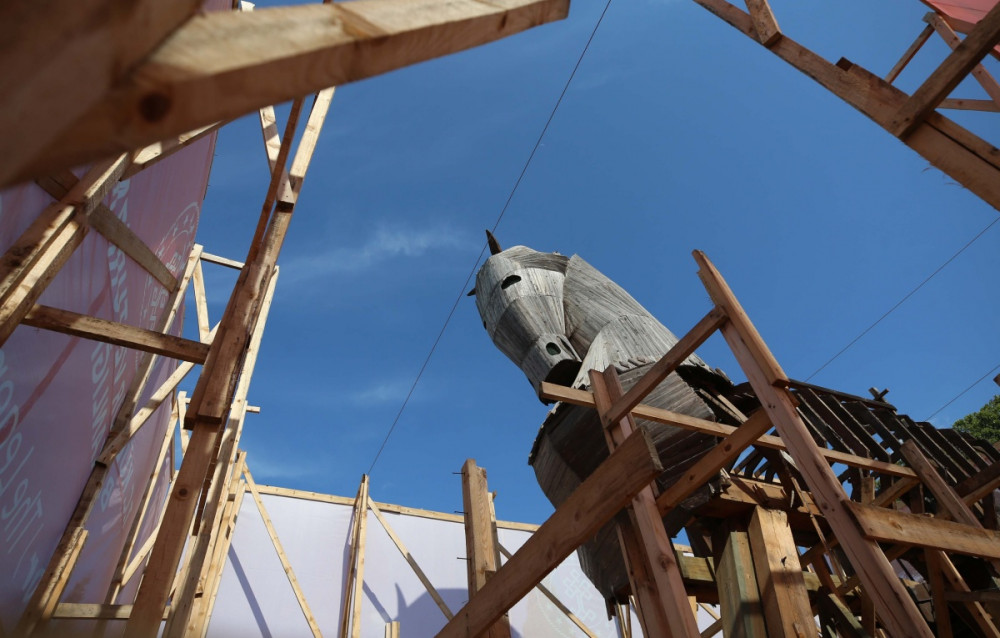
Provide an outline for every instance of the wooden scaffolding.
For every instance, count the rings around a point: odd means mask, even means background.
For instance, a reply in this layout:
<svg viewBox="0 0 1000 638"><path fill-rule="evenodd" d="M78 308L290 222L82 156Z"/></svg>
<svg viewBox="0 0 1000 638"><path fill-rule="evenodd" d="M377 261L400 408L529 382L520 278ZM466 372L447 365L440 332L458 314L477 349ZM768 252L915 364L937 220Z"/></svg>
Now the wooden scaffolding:
<svg viewBox="0 0 1000 638"><path fill-rule="evenodd" d="M0 7L2 85L9 89L0 105L0 186L33 179L55 199L0 261L0 346L21 323L133 348L147 353L63 535L14 635L40 633L52 618L126 621L126 636L153 636L164 619L168 636L204 634L229 534L245 490L260 500L239 448L249 383L278 272L276 262L335 86L480 44L565 16L569 0L376 0L196 15L201 0L140 1L119 12L115 0L83 0L43 12L16 1ZM949 636L953 616L981 635L996 636L996 589L972 589L955 555L978 558L990 579L1000 576L1000 543L992 494L1000 482L1000 460L974 450L955 453L920 428L885 459L862 439L878 427L849 428L859 447L831 448L818 443L808 417L811 398L788 378L711 262L696 251L699 272L714 307L636 386L623 393L614 368L593 376L593 393L546 385L545 397L594 407L602 415L610 456L507 563L498 569L482 499L470 503L469 550L483 561L470 566L471 598L439 634L445 636L503 635L505 612L600 526L617 516L635 604L646 636L696 636L690 596L722 605L716 629L728 636L816 635L816 614L826 635ZM936 111L940 107L966 106L947 96L971 72L998 104L1000 91L977 65L1000 41L1000 4L958 41L949 21L937 15L885 80L846 60L830 63L783 34L765 0L747 0L747 11L721 0L694 0L849 102L995 208L1000 208L1000 151ZM179 278L100 202L116 181L140 172L239 115L259 109L271 177L253 240L243 263L211 256L196 246ZM110 462L159 405L169 401L186 447L162 514L144 499L105 601L69 606L59 600L87 537L86 525ZM161 331L145 330L38 304L39 297L92 228L158 279L171 297ZM722 331L762 406L736 428L643 406L646 394L714 332ZM778 481L761 481L736 497L750 512L714 541L713 561L679 559L660 517L751 447L767 457ZM721 442L676 484L659 494L650 483L662 469L636 417L711 434ZM955 49L911 96L890 83L933 29ZM210 327L201 272L203 261L239 268L239 280L217 326ZM890 561L918 547L933 605L929 618ZM165 333L191 284L198 304L199 339L188 340ZM146 405L138 405L156 356L183 361ZM142 577L134 605L110 605L124 583ZM177 385L197 364L203 367L191 399L174 393ZM283 135L278 134L272 103L294 100ZM159 520L156 533L137 550L139 528L146 516ZM800 553L794 528L806 522L817 543ZM849 496L834 468L850 467L857 489ZM295 131L305 109L307 122L294 154ZM172 429L162 443L160 458L172 453ZM89 163L91 167L78 179L68 168ZM909 496L909 514L893 506Z"/></svg>

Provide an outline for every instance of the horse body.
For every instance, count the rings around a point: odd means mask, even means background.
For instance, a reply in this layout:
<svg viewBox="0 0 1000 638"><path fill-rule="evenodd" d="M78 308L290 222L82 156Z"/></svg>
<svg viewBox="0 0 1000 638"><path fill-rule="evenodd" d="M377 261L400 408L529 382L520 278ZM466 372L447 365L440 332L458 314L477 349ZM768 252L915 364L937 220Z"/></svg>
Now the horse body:
<svg viewBox="0 0 1000 638"><path fill-rule="evenodd" d="M543 380L589 389L589 372L615 365L626 388L630 386L678 341L676 337L623 289L578 256L567 257L556 253L541 253L519 245L502 251L499 246L477 274L475 293L478 308L486 330L498 348L520 367L537 393ZM557 507L608 455L605 439L595 411L557 402L544 421L528 459L546 496ZM648 404L715 421L715 412L696 391L697 385L729 385L729 381L693 354L647 397ZM584 571L607 599L620 599L627 594L628 580L613 524L608 525L578 552ZM715 444L715 439L663 425L639 421L648 426L666 471L657 479L661 486L668 485ZM687 518L683 513L668 522L668 531L676 532Z"/></svg>

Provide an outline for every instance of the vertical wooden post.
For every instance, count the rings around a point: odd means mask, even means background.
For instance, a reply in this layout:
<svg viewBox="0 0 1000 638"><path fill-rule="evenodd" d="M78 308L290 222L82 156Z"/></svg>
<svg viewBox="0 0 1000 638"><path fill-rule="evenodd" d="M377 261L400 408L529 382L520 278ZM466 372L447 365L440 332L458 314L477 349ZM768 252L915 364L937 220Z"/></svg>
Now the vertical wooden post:
<svg viewBox="0 0 1000 638"><path fill-rule="evenodd" d="M715 267L701 251L695 251L694 256L700 267L698 273L714 303L725 310L729 322L722 329L723 335L805 480L866 590L872 598L878 615L889 634L895 638L932 638L932 633L877 543L865 537L844 502L849 500L836 476L822 455L796 411L795 401L787 389L788 379L747 316L739 302Z"/></svg>
<svg viewBox="0 0 1000 638"><path fill-rule="evenodd" d="M731 529L725 534L724 544L716 564L716 584L718 591L723 634L727 638L765 638L767 634L755 572L748 533L737 529Z"/></svg>
<svg viewBox="0 0 1000 638"><path fill-rule="evenodd" d="M363 475L354 507L354 522L352 528L352 546L350 558L350 567L345 583L340 632L340 638L358 638L360 634L360 616L363 587L367 514L367 505L369 498L369 479L368 475Z"/></svg>
<svg viewBox="0 0 1000 638"><path fill-rule="evenodd" d="M635 530L636 549L625 551L631 574L641 561L655 591L655 596L646 597L641 589L635 593L640 599L639 612L644 624L643 634L675 638L700 636L696 622L688 602L678 562L671 542L660 517L652 487L647 485L633 500L628 510L629 523L618 523L626 528L620 531L620 538L628 535L628 526ZM590 378L596 407L604 422L605 416L624 394L615 368L611 365L602 373L590 370ZM613 423L605 423L605 432L609 450L613 451L633 433L635 426L631 413ZM661 621L665 622L663 626L644 626ZM661 612L653 611L660 606Z"/></svg>
<svg viewBox="0 0 1000 638"><path fill-rule="evenodd" d="M769 636L776 638L784 637L801 638L815 635L814 620L796 547L785 512L756 507L750 522L749 531L750 546Z"/></svg>
<svg viewBox="0 0 1000 638"><path fill-rule="evenodd" d="M486 471L476 465L475 460L470 458L463 464L462 473L463 505L464 509L469 596L470 600L485 584L488 578L494 574L499 567L497 557L499 552L495 540L490 497L488 493ZM508 615L504 614L489 630L486 635L490 638L509 638L511 634Z"/></svg>

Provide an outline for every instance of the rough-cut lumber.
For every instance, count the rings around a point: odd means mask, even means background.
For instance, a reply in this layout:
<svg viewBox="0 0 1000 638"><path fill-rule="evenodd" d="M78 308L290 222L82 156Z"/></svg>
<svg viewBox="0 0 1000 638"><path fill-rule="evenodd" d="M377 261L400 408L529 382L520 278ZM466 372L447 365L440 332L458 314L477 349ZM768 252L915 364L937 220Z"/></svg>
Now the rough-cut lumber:
<svg viewBox="0 0 1000 638"><path fill-rule="evenodd" d="M117 180L127 163L123 156L94 165L59 201L48 206L0 258L0 347L4 343L82 241L89 227L80 220L97 205Z"/></svg>
<svg viewBox="0 0 1000 638"><path fill-rule="evenodd" d="M716 569L716 581L723 624L719 627L727 638L765 638L767 634L748 536L746 532L731 529L725 536L725 542Z"/></svg>
<svg viewBox="0 0 1000 638"><path fill-rule="evenodd" d="M975 26L966 37L912 95L895 116L890 126L890 132L899 137L905 137L917 128L924 119L980 62L1000 40L1000 6L994 6Z"/></svg>
<svg viewBox="0 0 1000 638"><path fill-rule="evenodd" d="M614 402L609 410L601 418L606 428L611 423L616 423L635 407L657 386L680 365L726 321L724 311L714 308L687 333L662 357L620 398Z"/></svg>
<svg viewBox="0 0 1000 638"><path fill-rule="evenodd" d="M757 35L757 39L766 47L772 46L782 35L777 21L769 4L768 0L746 0L746 4L754 25Z"/></svg>
<svg viewBox="0 0 1000 638"><path fill-rule="evenodd" d="M272 522L251 474L244 464L243 474L256 506L277 554L296 599L305 617L307 623L314 637L321 638L321 632L314 616L307 602ZM362 507L362 511L366 513L366 508Z"/></svg>
<svg viewBox="0 0 1000 638"><path fill-rule="evenodd" d="M956 490L963 495L964 502L969 503L977 502L1000 486L1000 460L988 466L976 474L963 481L956 486Z"/></svg>
<svg viewBox="0 0 1000 638"><path fill-rule="evenodd" d="M736 427L693 417L646 405L641 404L634 407L631 412L634 417L648 420L719 437L728 437L736 431ZM871 470L881 474L912 479L917 477L910 468L819 447L818 452L831 463L841 463L854 467ZM578 405L591 407L595 405L592 392L543 382L540 396L548 400L561 401ZM779 436L762 435L755 441L754 445L779 450L787 450L786 445Z"/></svg>
<svg viewBox="0 0 1000 638"><path fill-rule="evenodd" d="M991 98L994 108L1000 107L1000 86L982 64L978 64L972 69L971 74ZM952 49L957 49L961 42L954 30L936 13L930 11L924 18L930 28L933 28ZM946 108L944 102L948 100L942 100L940 106Z"/></svg>
<svg viewBox="0 0 1000 638"><path fill-rule="evenodd" d="M970 593L970 588L950 559L944 552L937 550L929 550L937 553L935 559L942 575L953 592ZM986 612L981 602L977 601L963 601L973 620L983 635L992 638L997 638L1000 634L990 614Z"/></svg>
<svg viewBox="0 0 1000 638"><path fill-rule="evenodd" d="M492 518L492 510L487 485L486 471L475 463L474 459L467 459L462 469L463 509L465 520L466 559L468 575L468 593L471 600L498 568L498 559L499 551L496 546ZM511 634L509 619L504 615L487 632L488 638L510 638Z"/></svg>
<svg viewBox="0 0 1000 638"><path fill-rule="evenodd" d="M448 606L405 545L385 518L377 504L369 498L368 506L376 518L416 575L428 593L435 602L446 618L450 620L454 615Z"/></svg>
<svg viewBox="0 0 1000 638"><path fill-rule="evenodd" d="M660 494L656 501L661 514L675 507L700 487L717 475L719 471L733 461L748 447L772 427L765 410L758 410L747 421L736 428L733 434L719 442L716 447L703 457L676 482Z"/></svg>
<svg viewBox="0 0 1000 638"><path fill-rule="evenodd" d="M455 638L480 635L526 594L576 548L619 511L644 487L648 485L663 469L646 432L640 429L631 436L589 477L574 492L510 559L438 634L439 638Z"/></svg>
<svg viewBox="0 0 1000 638"><path fill-rule="evenodd" d="M653 629L646 618L643 628L645 634L666 636L672 638L695 637L699 634L694 613L689 607L676 555L657 508L652 486L647 485L634 498L628 510L628 525L634 530L639 552L624 552L633 570L635 561L642 560L645 572L651 577L650 584L655 600L645 603L640 599L640 614L647 614L651 603L659 606L666 624ZM624 394L615 366L608 366L602 373L592 369L589 373L597 409L606 425L605 432L610 452L634 435L635 425L632 415L628 414L613 423L606 416L616 400ZM620 528L627 524L619 521Z"/></svg>
<svg viewBox="0 0 1000 638"><path fill-rule="evenodd" d="M505 0L499 3L476 0L357 0L350 2L305 5L264 9L252 12L218 12L197 15L178 28L149 57L49 145L39 158L26 157L13 146L8 160L15 177L31 176L78 164L119 151L129 151L222 120L230 119L258 108L490 42L566 16L569 0Z"/></svg>
<svg viewBox="0 0 1000 638"><path fill-rule="evenodd" d="M86 215L87 223L155 278L169 291L175 290L179 283L163 262L156 255L138 236L103 203L100 203ZM79 180L69 169L37 180L37 184L58 200L64 197ZM126 179L124 173L120 179Z"/></svg>
<svg viewBox="0 0 1000 638"><path fill-rule="evenodd" d="M960 523L863 505L858 503L847 503L849 508L867 537L878 541L900 543L906 545L935 548L951 552L995 559L1000 558L1000 532L974 527Z"/></svg>
<svg viewBox="0 0 1000 638"><path fill-rule="evenodd" d="M953 634L951 626L950 617L941 562L939 558L940 552L936 550L925 549L925 560L927 567L929 584L932 596L936 632L939 638L952 638Z"/></svg>
<svg viewBox="0 0 1000 638"><path fill-rule="evenodd" d="M840 483L799 417L792 399L787 390L777 387L784 385L782 379L773 377L782 370L743 310L737 299L716 268L701 251L694 251L694 257L699 266L699 274L712 301L726 310L729 321L722 329L726 340L811 491L813 498L823 511L828 522L873 601L879 617L889 633L895 637L932 637L920 613L877 544L864 536L846 506L849 502ZM783 37L776 46L788 39Z"/></svg>
<svg viewBox="0 0 1000 638"><path fill-rule="evenodd" d="M164 38L195 13L202 4L201 0L178 0L174 2L140 0L123 4L116 0L63 1L42 7L29 0L14 0L0 5L0 42L4 43L0 59L0 86L4 86L4 98L0 107L0 184L8 184L18 168L38 154L90 107L100 100L119 79L162 42Z"/></svg>
<svg viewBox="0 0 1000 638"><path fill-rule="evenodd" d="M14 631L14 635L19 637L30 635L36 625L45 623L50 619L68 582L88 536L88 530L79 526L73 533L68 550L60 556L59 560L49 566L50 573L42 577L48 588L41 600L41 605L28 607L25 611Z"/></svg>
<svg viewBox="0 0 1000 638"><path fill-rule="evenodd" d="M933 164L994 207L1000 209L1000 150L935 112L931 112L903 141ZM786 35L768 49L850 104L884 128L893 133L892 121L909 98L906 94L880 78L846 61L834 65ZM749 37L756 40L756 33L749 14L724 0L694 0Z"/></svg>
<svg viewBox="0 0 1000 638"><path fill-rule="evenodd" d="M156 142L133 152L131 164L122 177L126 179L152 166L206 136L217 131L225 122L220 121L164 140Z"/></svg>
<svg viewBox="0 0 1000 638"><path fill-rule="evenodd" d="M209 349L207 344L149 330L65 310L35 304L23 318L22 323L30 326L139 350L194 363L204 363Z"/></svg>
<svg viewBox="0 0 1000 638"><path fill-rule="evenodd" d="M760 597L769 635L775 636L802 637L813 635L814 622L802 569L785 513L781 511L757 508L751 518L748 533Z"/></svg>

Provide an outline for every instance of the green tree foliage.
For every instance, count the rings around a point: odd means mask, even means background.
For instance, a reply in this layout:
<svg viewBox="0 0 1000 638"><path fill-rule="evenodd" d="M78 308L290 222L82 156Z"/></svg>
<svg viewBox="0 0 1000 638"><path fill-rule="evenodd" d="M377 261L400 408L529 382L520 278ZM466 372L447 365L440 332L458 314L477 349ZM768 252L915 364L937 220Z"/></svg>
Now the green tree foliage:
<svg viewBox="0 0 1000 638"><path fill-rule="evenodd" d="M961 431L994 443L1000 440L1000 395L996 395L978 411L970 414L956 421L953 425L954 430Z"/></svg>

